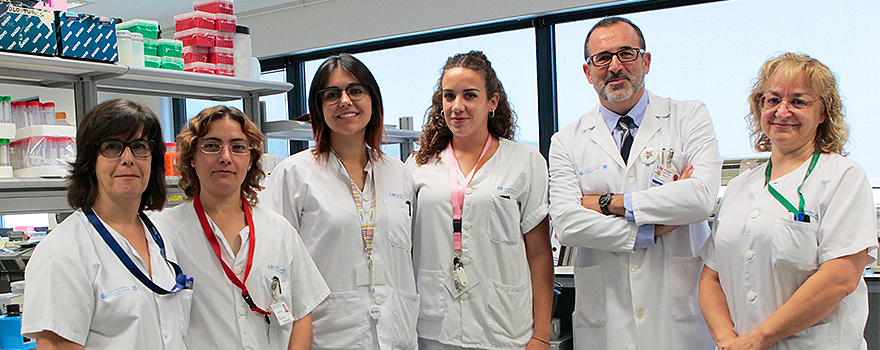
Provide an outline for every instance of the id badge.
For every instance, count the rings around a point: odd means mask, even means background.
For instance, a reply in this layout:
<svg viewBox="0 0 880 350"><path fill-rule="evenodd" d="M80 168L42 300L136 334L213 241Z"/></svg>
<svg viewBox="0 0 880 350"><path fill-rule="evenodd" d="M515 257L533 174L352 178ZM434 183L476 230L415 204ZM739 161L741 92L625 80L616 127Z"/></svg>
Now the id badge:
<svg viewBox="0 0 880 350"><path fill-rule="evenodd" d="M284 326L294 321L293 315L288 307L284 301L279 300L271 304L271 308L272 312L275 316L281 326Z"/></svg>
<svg viewBox="0 0 880 350"><path fill-rule="evenodd" d="M658 163L652 175L651 182L651 186L660 186L667 183L672 182L677 180L679 176L673 165L669 165L668 167Z"/></svg>
<svg viewBox="0 0 880 350"><path fill-rule="evenodd" d="M452 273L445 278L444 283L446 288L451 294L456 299L474 287L479 284L479 280L476 278L476 274L470 266L472 265L468 265L460 268L464 271L454 271L454 273L459 273L463 272L464 277L465 275L466 284L461 286L461 289L456 288L456 284Z"/></svg>
<svg viewBox="0 0 880 350"><path fill-rule="evenodd" d="M356 265L356 282L358 286L368 286L381 285L385 284L385 267L383 263L374 259L370 261ZM372 270L369 268L372 262Z"/></svg>

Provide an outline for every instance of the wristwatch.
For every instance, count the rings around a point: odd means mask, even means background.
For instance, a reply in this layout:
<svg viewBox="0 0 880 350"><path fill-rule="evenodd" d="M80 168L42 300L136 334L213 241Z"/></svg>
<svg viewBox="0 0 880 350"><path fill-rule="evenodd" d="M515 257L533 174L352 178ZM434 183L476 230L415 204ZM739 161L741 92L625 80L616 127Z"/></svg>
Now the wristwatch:
<svg viewBox="0 0 880 350"><path fill-rule="evenodd" d="M612 215L608 208L611 202L613 194L609 192L604 194L599 197L598 202L599 206L601 210L604 215Z"/></svg>

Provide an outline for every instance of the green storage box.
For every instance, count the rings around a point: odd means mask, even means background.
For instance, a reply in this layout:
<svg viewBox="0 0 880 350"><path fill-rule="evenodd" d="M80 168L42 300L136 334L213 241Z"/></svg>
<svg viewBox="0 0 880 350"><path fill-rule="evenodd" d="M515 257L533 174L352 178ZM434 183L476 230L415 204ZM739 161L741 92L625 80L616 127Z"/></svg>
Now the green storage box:
<svg viewBox="0 0 880 350"><path fill-rule="evenodd" d="M152 20L136 19L123 22L116 25L117 30L127 30L131 32L139 33L143 35L145 39L151 39L155 40L158 39L159 28L158 21Z"/></svg>
<svg viewBox="0 0 880 350"><path fill-rule="evenodd" d="M143 40L144 48L144 55L147 56L159 56L158 53L158 40L149 39L145 39Z"/></svg>
<svg viewBox="0 0 880 350"><path fill-rule="evenodd" d="M170 57L161 57L161 68L171 70L184 71L184 61L182 58Z"/></svg>
<svg viewBox="0 0 880 350"><path fill-rule="evenodd" d="M145 63L144 61L145 67L156 68L161 68L162 58L157 56L149 55L145 55Z"/></svg>
<svg viewBox="0 0 880 350"><path fill-rule="evenodd" d="M183 46L182 41L178 40L168 39L159 39L157 51L158 51L158 56L163 57L167 57L182 58L182 50Z"/></svg>

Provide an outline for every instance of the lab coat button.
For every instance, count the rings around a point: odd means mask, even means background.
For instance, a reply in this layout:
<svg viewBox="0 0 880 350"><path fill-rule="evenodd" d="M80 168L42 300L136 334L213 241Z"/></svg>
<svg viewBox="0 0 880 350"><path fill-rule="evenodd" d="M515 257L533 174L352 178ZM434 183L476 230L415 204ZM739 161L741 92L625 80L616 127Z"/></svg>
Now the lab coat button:
<svg viewBox="0 0 880 350"><path fill-rule="evenodd" d="M468 186L465 190L465 194L469 195L473 193L473 189L469 187Z"/></svg>
<svg viewBox="0 0 880 350"><path fill-rule="evenodd" d="M381 297L379 297L377 296L374 301L375 301L375 304L380 305L384 302L384 299Z"/></svg>
<svg viewBox="0 0 880 350"><path fill-rule="evenodd" d="M470 222L465 222L462 224L462 228L466 230L469 230L471 227L472 226Z"/></svg>
<svg viewBox="0 0 880 350"><path fill-rule="evenodd" d="M755 292L751 291L750 290L747 294L747 299L748 297L749 301L753 301L757 298L757 294Z"/></svg>
<svg viewBox="0 0 880 350"><path fill-rule="evenodd" d="M468 300L469 296L468 293L462 293L460 297L462 301L463 300L464 302L464 300Z"/></svg>
<svg viewBox="0 0 880 350"><path fill-rule="evenodd" d="M751 219L752 218L755 218L759 216L760 214L761 213L757 210L753 210L750 214Z"/></svg>
<svg viewBox="0 0 880 350"><path fill-rule="evenodd" d="M469 258L465 257L461 259L462 265L466 266L470 265L471 261Z"/></svg>
<svg viewBox="0 0 880 350"><path fill-rule="evenodd" d="M170 334L165 326L163 324L162 329L162 334L164 338L168 339L170 336Z"/></svg>
<svg viewBox="0 0 880 350"><path fill-rule="evenodd" d="M252 350L252 348L251 347L247 347L243 350Z"/></svg>
<svg viewBox="0 0 880 350"><path fill-rule="evenodd" d="M633 272L637 272L639 270L639 266L637 265L632 265L631 267L631 271Z"/></svg>
<svg viewBox="0 0 880 350"><path fill-rule="evenodd" d="M627 181L631 181L634 177L633 175L629 174L625 176L625 178Z"/></svg>
<svg viewBox="0 0 880 350"><path fill-rule="evenodd" d="M239 308L238 312L240 316L245 316L247 312L247 309L243 306Z"/></svg>
<svg viewBox="0 0 880 350"><path fill-rule="evenodd" d="M746 259L751 260L754 256L755 255L754 251L750 250L747 250L745 254Z"/></svg>
<svg viewBox="0 0 880 350"><path fill-rule="evenodd" d="M234 268L233 271L236 275L240 275L242 272L242 268L239 266L238 266Z"/></svg>
<svg viewBox="0 0 880 350"><path fill-rule="evenodd" d="M638 309L636 313L636 317L640 320L643 319L644 315L644 311L642 309Z"/></svg>

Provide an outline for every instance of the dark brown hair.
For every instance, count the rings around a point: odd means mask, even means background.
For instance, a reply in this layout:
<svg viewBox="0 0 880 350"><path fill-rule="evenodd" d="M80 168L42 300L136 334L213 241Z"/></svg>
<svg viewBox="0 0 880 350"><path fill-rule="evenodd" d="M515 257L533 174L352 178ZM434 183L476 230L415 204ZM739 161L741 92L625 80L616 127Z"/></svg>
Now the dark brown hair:
<svg viewBox="0 0 880 350"><path fill-rule="evenodd" d="M607 17L597 23L591 28L586 37L584 47L584 51L585 59L589 61L590 54L588 47L590 37L594 30L598 28L604 28L612 26L618 23L625 23L631 26L635 31L637 35L639 42L639 48L646 50L646 45L645 40L642 32L639 27L629 20L625 18L621 17Z"/></svg>
<svg viewBox="0 0 880 350"><path fill-rule="evenodd" d="M452 133L449 129L442 114L443 106L442 94L443 90L442 83L443 78L449 69L460 67L477 72L484 78L486 85L487 99L497 93L499 97L498 105L494 112L494 116L488 120L488 131L494 137L514 140L516 125L516 116L509 103L507 95L490 62L484 53L480 51L471 51L467 53L460 53L448 58L443 68L443 72L438 80L432 99L432 104L427 113L426 122L423 127L420 140L421 147L417 154L417 164L421 165L426 164L429 159L435 156L438 162L440 158L439 154L447 147L452 137Z"/></svg>
<svg viewBox="0 0 880 350"><path fill-rule="evenodd" d="M101 142L117 136L122 140L129 140L141 130L141 138L153 141L154 145L151 154L151 172L147 187L141 196L139 210L160 210L164 207L167 191L165 177L165 147L159 119L148 107L142 104L122 99L113 99L102 103L91 109L77 126L76 145L77 154L68 178L68 204L75 209L93 206L98 194L98 184L95 172Z"/></svg>
<svg viewBox="0 0 880 350"><path fill-rule="evenodd" d="M200 193L200 180L191 164L200 138L207 134L211 123L216 120L229 119L238 123L246 137L251 148L250 153L251 165L241 186L241 193L252 206L258 204L257 191L264 189L260 184L265 175L260 162L263 151L263 135L253 122L242 112L236 108L219 105L214 107L204 109L196 116L189 120L186 126L176 138L178 155L177 169L181 177L178 185L189 199Z"/></svg>
<svg viewBox="0 0 880 350"><path fill-rule="evenodd" d="M371 118L366 127L365 140L369 157L373 160L379 160L382 154L381 145L384 135L383 104L378 84L371 72L363 63L351 55L345 53L327 58L318 69L311 83L308 100L313 134L316 145L312 153L319 159L326 160L331 150L330 138L329 136L330 130L323 116L323 102L318 91L325 88L331 72L336 69L340 69L350 74L369 91L372 107L372 113Z"/></svg>

